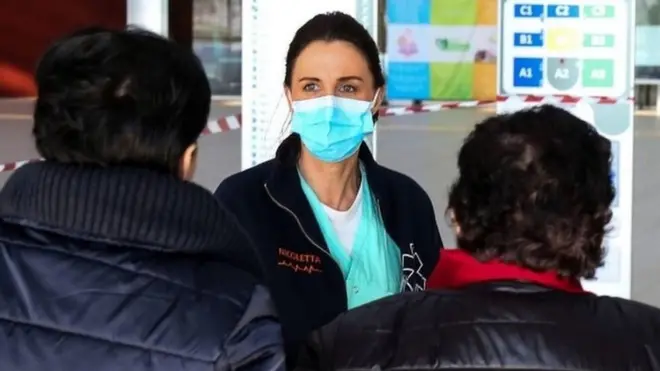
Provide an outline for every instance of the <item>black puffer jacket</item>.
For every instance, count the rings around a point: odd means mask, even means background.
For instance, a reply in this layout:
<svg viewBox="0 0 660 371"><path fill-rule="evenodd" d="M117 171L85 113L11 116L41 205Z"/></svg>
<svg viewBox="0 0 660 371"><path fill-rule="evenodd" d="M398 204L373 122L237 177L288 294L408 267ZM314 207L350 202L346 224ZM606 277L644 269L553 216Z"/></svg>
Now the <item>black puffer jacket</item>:
<svg viewBox="0 0 660 371"><path fill-rule="evenodd" d="M471 285L459 291L447 290L405 294L384 299L346 313L314 335L302 353L298 370L439 370L594 371L645 371L660 370L660 310L630 301L593 295L562 292L527 283L511 282L492 282Z"/></svg>
<svg viewBox="0 0 660 371"><path fill-rule="evenodd" d="M93 169L45 163L26 166L15 173L0 193L0 371L89 371L284 370L280 327L273 313L268 293L248 271L252 268L237 261L237 257L250 257L248 245L210 193L200 187L168 176L135 169Z"/></svg>

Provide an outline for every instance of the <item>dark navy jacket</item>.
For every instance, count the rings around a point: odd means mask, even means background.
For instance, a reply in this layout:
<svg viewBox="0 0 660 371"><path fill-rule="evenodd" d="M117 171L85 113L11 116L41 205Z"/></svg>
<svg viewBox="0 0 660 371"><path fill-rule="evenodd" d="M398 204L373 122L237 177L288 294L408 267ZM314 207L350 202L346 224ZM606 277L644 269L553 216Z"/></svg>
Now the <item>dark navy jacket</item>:
<svg viewBox="0 0 660 371"><path fill-rule="evenodd" d="M267 292L250 272L257 269L235 259L250 247L211 194L200 187L169 176L138 169L88 168L40 162L17 170L0 193L0 371L119 371L284 370L284 355L280 328Z"/></svg>
<svg viewBox="0 0 660 371"><path fill-rule="evenodd" d="M218 188L214 195L237 216L239 221L258 248L275 304L282 322L289 360L294 362L297 349L311 331L327 323L347 309L346 289L343 276L336 262L330 255L312 210L301 188L296 166L300 148L300 139L294 134L285 140L279 148L275 159L227 178ZM367 146L363 144L359 156L365 168L368 181L379 206L388 233L401 249L404 291L419 291L425 288L426 280L436 263L442 245L432 204L426 192L411 178L381 166L375 162Z"/></svg>

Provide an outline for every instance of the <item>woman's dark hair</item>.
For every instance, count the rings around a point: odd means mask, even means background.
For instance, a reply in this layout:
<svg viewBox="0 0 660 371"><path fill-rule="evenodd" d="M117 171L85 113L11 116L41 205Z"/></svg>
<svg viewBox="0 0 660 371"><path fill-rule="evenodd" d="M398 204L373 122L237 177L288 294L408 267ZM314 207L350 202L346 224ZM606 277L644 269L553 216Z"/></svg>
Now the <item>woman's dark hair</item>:
<svg viewBox="0 0 660 371"><path fill-rule="evenodd" d="M316 15L297 30L289 46L286 58L284 85L290 88L292 84L292 71L298 57L308 45L316 41L324 41L328 42L341 41L350 43L362 53L373 76L374 88L382 88L385 84L385 77L381 68L379 51L376 43L366 29L354 18L344 13L336 11ZM287 148L292 141L298 142L295 147L300 148L300 141L299 136L294 134L285 139L280 148ZM378 113L374 113L374 122L378 121ZM282 153L278 148L277 158L281 157Z"/></svg>
<svg viewBox="0 0 660 371"><path fill-rule="evenodd" d="M59 40L46 51L38 65L36 72L38 95L34 110L34 125L33 132L38 152L47 160L66 163L106 166L120 165L142 167L179 175L180 160L186 149L196 141L206 124L210 109L211 93L209 84L201 63L191 50L150 32L134 28L123 30L94 28L80 31Z"/></svg>
<svg viewBox="0 0 660 371"><path fill-rule="evenodd" d="M356 19L342 12L330 12L314 16L298 29L291 42L286 57L284 85L291 88L292 71L298 57L308 45L316 41L324 41L328 42L341 41L350 43L362 53L373 76L375 88L383 87L385 83L385 78L380 65L380 55L376 43L368 32Z"/></svg>
<svg viewBox="0 0 660 371"><path fill-rule="evenodd" d="M458 247L485 261L495 258L537 271L555 271L561 276L571 278L593 278L597 268L603 264L604 254L603 241L612 215L610 205L616 193L611 178L611 143L588 124L563 109L546 105L514 113L491 117L476 126L466 139L459 153L458 160L459 176L450 189L448 208L461 230L457 238Z"/></svg>

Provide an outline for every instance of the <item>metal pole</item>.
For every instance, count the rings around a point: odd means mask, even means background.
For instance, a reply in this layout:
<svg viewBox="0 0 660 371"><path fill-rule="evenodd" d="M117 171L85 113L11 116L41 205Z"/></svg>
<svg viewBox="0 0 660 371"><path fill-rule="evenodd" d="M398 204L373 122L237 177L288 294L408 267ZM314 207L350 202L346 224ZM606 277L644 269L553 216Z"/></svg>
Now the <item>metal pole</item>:
<svg viewBox="0 0 660 371"><path fill-rule="evenodd" d="M166 37L169 37L169 19L168 0L127 0L127 25L133 25L156 33Z"/></svg>

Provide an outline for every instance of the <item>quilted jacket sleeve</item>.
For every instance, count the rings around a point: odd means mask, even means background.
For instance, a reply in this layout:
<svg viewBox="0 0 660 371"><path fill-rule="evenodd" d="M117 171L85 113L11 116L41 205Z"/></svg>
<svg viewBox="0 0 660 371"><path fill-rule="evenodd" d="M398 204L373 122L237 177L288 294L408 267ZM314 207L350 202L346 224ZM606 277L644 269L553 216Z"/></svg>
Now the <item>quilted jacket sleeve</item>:
<svg viewBox="0 0 660 371"><path fill-rule="evenodd" d="M318 339L311 338L299 351L299 355L296 366L295 371L322 371L321 352L321 344L317 341Z"/></svg>
<svg viewBox="0 0 660 371"><path fill-rule="evenodd" d="M250 302L236 326L225 342L225 356L216 363L216 371L282 371L286 370L284 348L280 324L278 320L269 294L266 288L262 286L255 286Z"/></svg>
<svg viewBox="0 0 660 371"><path fill-rule="evenodd" d="M313 332L304 345L300 349L295 369L297 371L311 371L334 370L334 360L328 357L333 353L334 339L337 334L340 321L336 320Z"/></svg>

